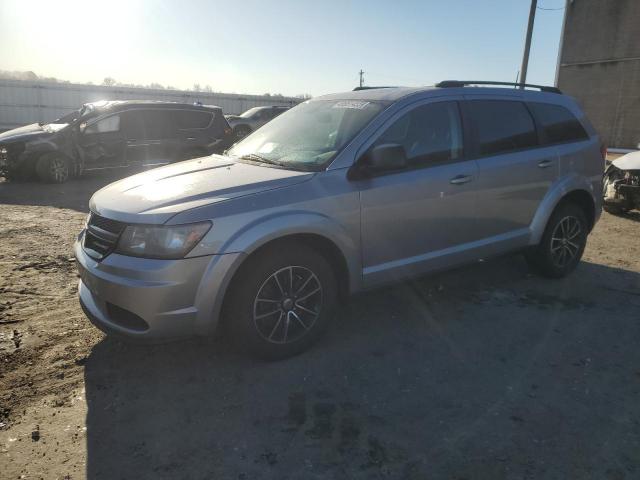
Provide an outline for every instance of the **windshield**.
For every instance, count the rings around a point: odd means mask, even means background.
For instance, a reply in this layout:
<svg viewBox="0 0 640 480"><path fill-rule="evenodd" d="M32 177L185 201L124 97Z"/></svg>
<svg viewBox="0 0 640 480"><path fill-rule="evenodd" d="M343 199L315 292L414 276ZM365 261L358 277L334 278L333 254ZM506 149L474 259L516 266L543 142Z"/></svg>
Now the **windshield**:
<svg viewBox="0 0 640 480"><path fill-rule="evenodd" d="M229 156L276 164L287 168L305 170L319 170L328 165L342 148L387 105L380 102L346 100L320 100L304 102L282 114L237 144L227 152Z"/></svg>
<svg viewBox="0 0 640 480"><path fill-rule="evenodd" d="M264 110L264 108L259 107L255 107L246 111L239 116L242 118L248 118L252 116L256 113L262 110Z"/></svg>
<svg viewBox="0 0 640 480"><path fill-rule="evenodd" d="M67 124L71 123L75 121L81 117L86 115L94 109L88 104L83 106L81 109L75 110L49 123L54 124Z"/></svg>

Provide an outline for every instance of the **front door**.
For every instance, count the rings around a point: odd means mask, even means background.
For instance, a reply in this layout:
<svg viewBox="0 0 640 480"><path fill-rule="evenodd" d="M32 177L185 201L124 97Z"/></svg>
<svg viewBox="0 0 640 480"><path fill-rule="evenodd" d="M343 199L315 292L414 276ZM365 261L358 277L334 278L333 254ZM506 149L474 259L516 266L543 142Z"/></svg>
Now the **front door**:
<svg viewBox="0 0 640 480"><path fill-rule="evenodd" d="M80 125L78 136L78 140L85 167L87 169L95 169L122 166L125 162L125 141L124 134L121 127L121 118L120 114L112 114L105 116L96 118Z"/></svg>
<svg viewBox="0 0 640 480"><path fill-rule="evenodd" d="M399 144L404 147L408 161L408 167L401 171L387 173L358 181L361 199L361 219L363 275L364 285L370 286L426 272L465 256L466 246L475 240L475 206L477 169L475 161L466 159L459 105L457 101L437 101L407 108L392 118L372 146L384 144Z"/></svg>

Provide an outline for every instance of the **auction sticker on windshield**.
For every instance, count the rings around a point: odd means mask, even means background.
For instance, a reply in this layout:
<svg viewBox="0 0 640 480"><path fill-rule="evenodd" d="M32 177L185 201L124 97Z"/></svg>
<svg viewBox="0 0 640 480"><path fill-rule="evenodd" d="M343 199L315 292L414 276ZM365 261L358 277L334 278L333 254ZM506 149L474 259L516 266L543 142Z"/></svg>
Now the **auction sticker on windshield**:
<svg viewBox="0 0 640 480"><path fill-rule="evenodd" d="M371 102L362 101L350 100L345 101L341 101L334 104L331 108L350 109L364 109Z"/></svg>

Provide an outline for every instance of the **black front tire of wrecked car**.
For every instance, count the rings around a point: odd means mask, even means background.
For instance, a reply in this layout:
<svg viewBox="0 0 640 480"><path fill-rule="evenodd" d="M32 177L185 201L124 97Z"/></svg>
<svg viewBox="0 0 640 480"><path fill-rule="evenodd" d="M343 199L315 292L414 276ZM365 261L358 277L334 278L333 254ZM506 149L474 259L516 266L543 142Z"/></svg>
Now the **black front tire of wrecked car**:
<svg viewBox="0 0 640 480"><path fill-rule="evenodd" d="M50 153L41 156L38 160L36 166L36 172L40 180L47 183L65 183L69 178L71 174L71 166L69 160L61 154L55 153Z"/></svg>

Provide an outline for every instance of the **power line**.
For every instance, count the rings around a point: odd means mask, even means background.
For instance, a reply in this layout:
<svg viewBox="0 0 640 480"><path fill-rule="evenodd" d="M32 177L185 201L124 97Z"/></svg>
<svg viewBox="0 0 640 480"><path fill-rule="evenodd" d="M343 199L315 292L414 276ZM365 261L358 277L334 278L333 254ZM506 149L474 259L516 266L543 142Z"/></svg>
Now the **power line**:
<svg viewBox="0 0 640 480"><path fill-rule="evenodd" d="M550 8L538 7L540 6L537 7L538 10L551 11L555 11L564 10L565 8L566 7Z"/></svg>

